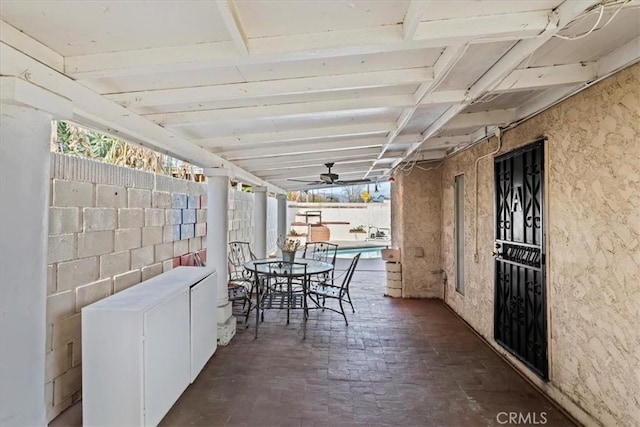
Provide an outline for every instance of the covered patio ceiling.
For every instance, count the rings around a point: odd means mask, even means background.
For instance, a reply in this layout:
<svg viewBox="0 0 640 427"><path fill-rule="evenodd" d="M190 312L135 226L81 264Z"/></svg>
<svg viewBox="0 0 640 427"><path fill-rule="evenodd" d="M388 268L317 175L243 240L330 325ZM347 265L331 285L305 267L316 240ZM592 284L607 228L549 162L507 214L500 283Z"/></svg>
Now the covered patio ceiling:
<svg viewBox="0 0 640 427"><path fill-rule="evenodd" d="M326 169L322 163L333 162L340 179L385 179L403 162L441 159L492 134L495 127L517 123L592 83L640 59L640 4L639 0L601 2L590 0L453 1L418 0L368 1L353 0L245 1L4 1L0 5L1 75L18 77L73 100L75 122L157 149L200 166L229 168L237 179L278 191L313 187L290 179L315 180Z"/></svg>

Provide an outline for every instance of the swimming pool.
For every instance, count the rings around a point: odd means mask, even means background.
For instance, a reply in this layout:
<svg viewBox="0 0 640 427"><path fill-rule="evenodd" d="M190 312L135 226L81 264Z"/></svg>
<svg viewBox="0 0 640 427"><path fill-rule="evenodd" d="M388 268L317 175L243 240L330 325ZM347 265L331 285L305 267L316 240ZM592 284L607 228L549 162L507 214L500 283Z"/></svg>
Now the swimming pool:
<svg viewBox="0 0 640 427"><path fill-rule="evenodd" d="M361 248L339 249L336 254L336 258L347 259L354 258L357 253L362 253L361 258L362 259L366 258L370 259L381 258L381 247L365 247Z"/></svg>

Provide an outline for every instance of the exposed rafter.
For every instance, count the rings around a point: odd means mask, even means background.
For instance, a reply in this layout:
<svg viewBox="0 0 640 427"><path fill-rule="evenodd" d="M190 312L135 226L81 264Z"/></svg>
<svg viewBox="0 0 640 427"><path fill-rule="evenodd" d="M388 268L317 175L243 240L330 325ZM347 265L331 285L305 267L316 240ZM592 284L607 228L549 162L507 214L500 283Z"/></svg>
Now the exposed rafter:
<svg viewBox="0 0 640 427"><path fill-rule="evenodd" d="M321 164L330 161L334 162L346 160L353 160L367 158L378 155L379 148L375 147L373 148L361 148L327 152L320 152L292 155L294 156L287 155L267 157L262 157L245 160L240 160L234 161L237 165L251 171L255 170L258 168L282 167L290 165L295 165L302 166L307 165L311 166Z"/></svg>
<svg viewBox="0 0 640 427"><path fill-rule="evenodd" d="M214 101L219 102L243 99L257 99L267 97L338 92L339 91L353 91L402 85L415 84L431 80L433 75L431 68L427 67L417 68L324 76L230 84L190 87L175 89L129 92L107 95L110 99L135 110L145 107L192 104L204 103Z"/></svg>
<svg viewBox="0 0 640 427"><path fill-rule="evenodd" d="M244 55L248 55L249 52L247 39L238 16L233 0L216 0L216 5L231 37L240 54Z"/></svg>
<svg viewBox="0 0 640 427"><path fill-rule="evenodd" d="M199 146L208 147L234 147L247 146L251 147L263 144L277 145L284 143L298 143L306 141L329 141L339 139L345 139L357 137L376 136L383 136L389 132L394 127L394 123L383 123L368 123L340 126L287 131L267 133L236 135L238 136L216 137L204 139L198 139L191 141Z"/></svg>
<svg viewBox="0 0 640 427"><path fill-rule="evenodd" d="M515 109L509 109L507 110L498 110L469 113L463 113L459 114L445 125L444 128L449 129L455 129L477 127L510 123L516 119Z"/></svg>
<svg viewBox="0 0 640 427"><path fill-rule="evenodd" d="M422 143L434 135L467 106L473 101L496 88L515 68L561 29L594 5L598 4L598 0L591 0L580 2L564 2L555 12L555 24L546 27L539 37L520 41L512 48L498 61L477 81L470 87L467 93L467 101L456 105L452 106L428 127L423 134L423 140L415 144L406 152L405 159L421 147ZM399 160L392 167L396 166L403 160Z"/></svg>
<svg viewBox="0 0 640 427"><path fill-rule="evenodd" d="M371 138L341 141L323 142L321 143L313 142L296 145L285 144L277 146L267 146L263 148L257 148L249 150L243 149L226 150L217 152L217 154L229 160L235 161L242 159L247 159L283 155L288 155L293 156L304 153L325 152L347 150L357 148L364 148L381 147L385 141L385 138L376 137L378 138Z"/></svg>
<svg viewBox="0 0 640 427"><path fill-rule="evenodd" d="M56 93L72 101L74 106L73 120L99 130L160 151L204 167L225 168L240 177L246 182L258 185L268 186L273 191L279 192L283 191L218 156L191 143L159 127L113 102L103 97L11 47L1 41L0 46L0 75L22 77L27 69L30 82L42 87L54 88Z"/></svg>
<svg viewBox="0 0 640 427"><path fill-rule="evenodd" d="M334 114L340 111L360 110L403 107L412 103L412 95L391 95L375 97L300 103L277 105L210 110L146 115L148 119L165 127L198 124L216 122L224 122L246 120L265 119L309 116L318 117L321 113Z"/></svg>
<svg viewBox="0 0 640 427"><path fill-rule="evenodd" d="M595 62L584 63L539 67L514 70L491 92L496 93L500 93L523 90L537 89L561 85L568 85L588 81L595 78L597 74L597 67Z"/></svg>
<svg viewBox="0 0 640 427"><path fill-rule="evenodd" d="M359 54L393 52L435 47L442 47L469 42L488 42L497 38L514 40L536 35L546 28L554 28L549 22L546 10L425 22L421 22L416 31L415 41L404 41L402 24L351 30L331 31L320 33L250 39L252 55L243 55L238 53L234 42L214 42L188 46L146 49L142 50L65 57L65 72L76 79L84 79L139 75L255 64L283 63L303 60L341 57Z"/></svg>
<svg viewBox="0 0 640 427"><path fill-rule="evenodd" d="M408 7L404 18L403 25L403 38L406 40L412 40L415 36L418 26L424 14L428 2L424 0L411 0Z"/></svg>

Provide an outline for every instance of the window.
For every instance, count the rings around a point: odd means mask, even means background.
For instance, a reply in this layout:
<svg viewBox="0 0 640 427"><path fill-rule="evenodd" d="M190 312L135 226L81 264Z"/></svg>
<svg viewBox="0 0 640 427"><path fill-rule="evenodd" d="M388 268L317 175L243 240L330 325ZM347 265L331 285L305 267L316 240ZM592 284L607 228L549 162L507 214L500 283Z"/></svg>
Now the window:
<svg viewBox="0 0 640 427"><path fill-rule="evenodd" d="M464 228L464 175L459 175L455 177L454 184L454 225L455 229L454 234L455 268L455 287L456 291L463 295L465 291L464 276Z"/></svg>

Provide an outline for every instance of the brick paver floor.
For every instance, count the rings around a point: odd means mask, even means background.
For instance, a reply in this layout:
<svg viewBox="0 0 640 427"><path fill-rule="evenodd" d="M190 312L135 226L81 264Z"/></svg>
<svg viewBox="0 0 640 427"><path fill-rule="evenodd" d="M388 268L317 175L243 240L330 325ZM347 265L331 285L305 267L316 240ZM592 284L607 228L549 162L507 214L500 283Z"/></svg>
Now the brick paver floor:
<svg viewBox="0 0 640 427"><path fill-rule="evenodd" d="M161 423L165 426L352 426L474 426L503 425L509 415L500 413L516 412L529 417L530 424L546 424L550 426L574 425L494 353L438 300L399 300L384 297L384 272L357 271L351 284L356 314L350 314L347 328L340 316L330 312L313 312L308 323L306 340L302 340L301 313L294 314L288 326L284 312L269 311L260 327L258 339L254 339L254 323L247 328L239 324L237 335L228 347L220 347L194 383L186 391Z"/></svg>

